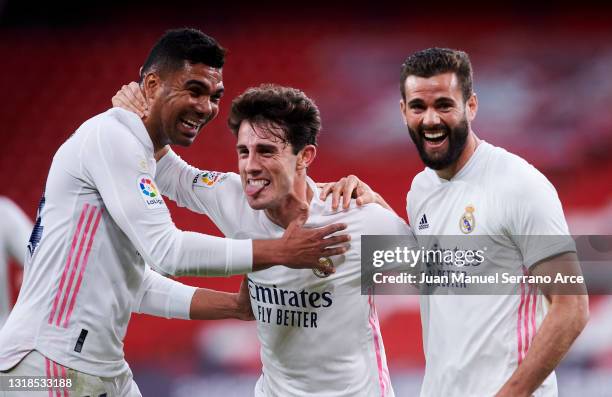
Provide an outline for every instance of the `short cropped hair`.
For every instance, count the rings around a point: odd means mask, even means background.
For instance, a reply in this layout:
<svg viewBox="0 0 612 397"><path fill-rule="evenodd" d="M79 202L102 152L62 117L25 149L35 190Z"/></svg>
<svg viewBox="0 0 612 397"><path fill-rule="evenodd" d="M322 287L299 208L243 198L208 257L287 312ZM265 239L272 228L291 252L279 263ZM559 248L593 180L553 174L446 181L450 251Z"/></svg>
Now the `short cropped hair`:
<svg viewBox="0 0 612 397"><path fill-rule="evenodd" d="M467 101L471 96L473 92L473 75L471 63L468 54L462 51L445 48L429 48L410 55L404 62L401 67L400 80L400 88L402 99L406 100L405 87L405 82L408 76L414 75L414 76L426 78L445 73L451 72L455 73L460 82L464 101Z"/></svg>
<svg viewBox="0 0 612 397"><path fill-rule="evenodd" d="M155 44L151 50L142 68L141 75L141 81L149 71L155 70L162 75L169 72L173 72L184 67L186 61L192 64L204 64L216 68L220 68L224 65L226 50L213 38L196 29L188 28L168 30Z"/></svg>
<svg viewBox="0 0 612 397"><path fill-rule="evenodd" d="M321 123L319 110L313 101L298 89L271 84L263 84L258 87L250 88L233 100L228 121L228 125L233 134L237 137L241 122L246 121L266 126L269 132L291 146L295 155L307 145L317 145L317 137L321 129ZM284 133L284 137L276 131L275 126L280 127Z"/></svg>

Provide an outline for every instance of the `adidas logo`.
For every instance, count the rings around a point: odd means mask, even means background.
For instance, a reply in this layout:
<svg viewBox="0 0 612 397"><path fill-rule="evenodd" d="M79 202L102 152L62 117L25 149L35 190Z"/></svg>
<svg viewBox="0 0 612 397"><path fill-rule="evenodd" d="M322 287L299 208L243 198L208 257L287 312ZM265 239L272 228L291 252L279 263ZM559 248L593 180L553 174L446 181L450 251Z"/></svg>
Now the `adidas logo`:
<svg viewBox="0 0 612 397"><path fill-rule="evenodd" d="M419 223L418 228L419 230L423 230L429 228L429 225L425 214L424 213Z"/></svg>

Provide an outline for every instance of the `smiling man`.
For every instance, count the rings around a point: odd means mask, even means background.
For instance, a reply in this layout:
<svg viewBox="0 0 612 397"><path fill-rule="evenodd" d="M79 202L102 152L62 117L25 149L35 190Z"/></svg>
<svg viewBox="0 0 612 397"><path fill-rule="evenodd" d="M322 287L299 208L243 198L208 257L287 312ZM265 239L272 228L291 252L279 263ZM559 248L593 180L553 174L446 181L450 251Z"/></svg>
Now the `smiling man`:
<svg viewBox="0 0 612 397"><path fill-rule="evenodd" d="M153 153L168 144L190 145L206 123L216 117L223 88L222 73L225 51L214 39L192 28L168 31L155 45L141 70L142 88L151 111L145 122L131 112L115 108L86 121L58 150L53 159L30 242L23 285L16 305L0 333L0 369L10 376L71 377L80 395L141 396L123 354L123 341L132 310L168 317L190 318L190 312L199 318L229 317L236 307L234 300L215 295L220 307L207 314L206 302L194 305L200 296L194 290L154 273L144 262L168 274L223 275L246 273L278 265L329 270L329 266L319 263L319 257L344 254L346 247L326 248L347 241L347 236L325 237L342 229L343 225L330 225L322 229L303 229L299 221L294 222L275 240L257 241L224 239L176 229L154 180L157 170ZM21 396L48 396L47 390L19 390Z"/></svg>
<svg viewBox="0 0 612 397"><path fill-rule="evenodd" d="M514 275L556 275L559 271L571 277L581 274L573 242L567 238L537 238L543 236L567 236L569 232L555 188L538 170L521 158L478 138L471 127L479 106L472 85L472 67L466 52L449 49L430 48L410 55L402 65L400 79L400 109L403 120L426 168L414 177L407 198L407 213L418 242L424 244L434 236L478 235L479 248L488 247L487 261L479 265L477 272L510 272ZM512 294L484 295L466 294L460 282L449 287L448 295L420 295L423 342L426 364L421 397L445 396L550 397L558 395L554 370L586 323L588 316L588 297L580 286L571 290L582 295L570 295L549 285L520 285ZM337 198L342 191L346 202L356 186L360 202L385 202L354 176L323 188L322 197L332 190ZM470 271L466 268L451 270L447 271Z"/></svg>
<svg viewBox="0 0 612 397"><path fill-rule="evenodd" d="M255 396L353 396L358 397L393 396L373 296L361 295L361 234L409 234L407 226L398 216L376 204L357 208L353 202L347 212L331 210L331 200L321 201L316 184L307 176L307 169L315 160L317 139L321 127L318 109L304 93L295 89L271 85L266 85L248 90L233 101L229 125L237 140L236 146L239 174L199 170L188 165L171 151L158 161L158 180L161 192L180 205L209 216L226 236L234 238L275 238L281 236L289 225L304 214L298 209L304 205L309 207L307 226L320 228L338 221L347 224L347 232L351 237L351 247L344 255L326 255L321 261L333 265L337 272L331 274L315 270L295 270L278 267L249 273L248 285L253 311L257 320L263 370L255 390Z"/></svg>

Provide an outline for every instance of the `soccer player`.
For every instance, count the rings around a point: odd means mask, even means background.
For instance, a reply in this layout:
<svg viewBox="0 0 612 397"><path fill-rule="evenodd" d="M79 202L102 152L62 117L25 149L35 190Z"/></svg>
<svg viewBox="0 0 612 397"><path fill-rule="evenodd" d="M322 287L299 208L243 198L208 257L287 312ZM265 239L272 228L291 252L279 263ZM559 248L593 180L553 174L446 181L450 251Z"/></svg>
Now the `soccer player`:
<svg viewBox="0 0 612 397"><path fill-rule="evenodd" d="M317 136L321 128L319 112L314 103L300 90L273 85L264 85L246 91L233 101L229 121L230 129L237 138L236 146L239 174L199 170L188 165L171 150L159 160L157 179L162 193L182 206L209 216L226 236L236 238L270 238L281 236L288 225L301 215L297 209L306 202L309 207L308 226L317 227L337 222L346 223L352 246L344 255L327 256L323 261L331 263L337 270L335 274L307 270L294 270L278 267L249 273L248 284L253 311L257 320L263 370L255 389L255 396L393 396L373 296L360 295L361 257L361 234L410 234L405 223L393 213L378 205L357 207L353 203L346 212L331 210L331 200L320 201L317 185L307 176L307 169L315 160ZM123 104L131 103L139 95L124 90Z"/></svg>
<svg viewBox="0 0 612 397"><path fill-rule="evenodd" d="M8 263L10 259L14 259L22 267L25 261L27 243L32 227L32 223L19 207L12 201L6 197L0 196L0 219L2 219L0 226L0 327L1 329L10 311L11 306L10 287L8 269Z"/></svg>
<svg viewBox="0 0 612 397"><path fill-rule="evenodd" d="M418 241L420 236L473 234L482 236L488 247L494 247L497 257L511 258L509 262L520 265L515 271L539 275L550 275L562 270L568 276L581 274L573 244L546 245L538 238L530 239L523 236L569 235L561 204L554 187L541 173L523 159L477 137L470 127L478 108L478 102L472 88L472 69L467 53L449 49L430 48L409 56L402 66L400 79L401 113L410 135L426 168L414 178L407 199L407 214ZM421 311L426 367L421 396L557 396L556 378L553 371L586 324L588 316L588 297L584 295L562 295L549 288L539 295L534 287L522 286L517 295L473 296L421 295ZM366 184L352 176L338 184L328 184L322 191L322 197L333 191L336 206L342 193L346 203L357 186L360 202L381 201Z"/></svg>
<svg viewBox="0 0 612 397"><path fill-rule="evenodd" d="M301 228L302 218L296 220L275 240L224 239L176 229L155 182L156 168L154 152L168 144L189 146L205 124L215 117L223 90L222 71L225 50L213 39L197 30L182 29L167 32L153 47L141 71L143 89L151 112L144 123L136 114L120 109L112 109L85 122L55 153L29 245L22 288L17 302L0 334L0 370L12 375L71 375L103 385L108 395L140 396L123 354L123 341L132 310L183 317L194 296L194 290L158 277L144 263L171 275L187 273L202 276L240 274L280 265L305 268L333 271L327 264L318 264L318 258L343 254L348 235L325 237L342 229L345 225L335 224L319 229ZM91 394L87 388L82 394Z"/></svg>

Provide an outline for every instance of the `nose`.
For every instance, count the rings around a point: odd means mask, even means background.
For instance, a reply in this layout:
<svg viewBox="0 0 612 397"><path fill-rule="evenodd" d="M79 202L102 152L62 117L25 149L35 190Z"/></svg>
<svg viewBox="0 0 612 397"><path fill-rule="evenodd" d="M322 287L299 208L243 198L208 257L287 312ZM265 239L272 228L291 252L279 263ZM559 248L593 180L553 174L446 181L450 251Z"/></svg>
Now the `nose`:
<svg viewBox="0 0 612 397"><path fill-rule="evenodd" d="M248 174L254 175L258 174L261 170L261 166L256 153L252 151L245 160L245 172Z"/></svg>
<svg viewBox="0 0 612 397"><path fill-rule="evenodd" d="M424 127L426 127L435 126L440 124L441 120L438 114L435 110L435 109L428 108L425 112L422 123Z"/></svg>
<svg viewBox="0 0 612 397"><path fill-rule="evenodd" d="M196 112L197 112L199 117L205 118L209 118L213 113L213 105L210 99L210 97L204 97L196 102L195 107Z"/></svg>

